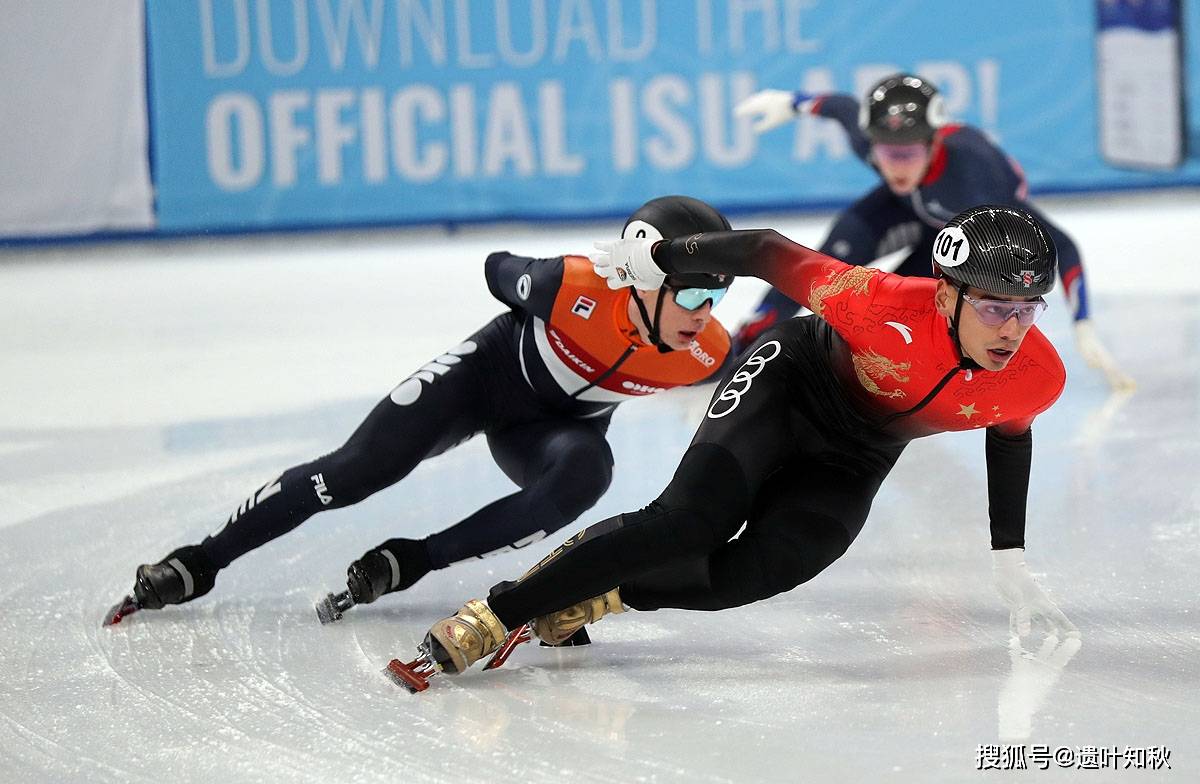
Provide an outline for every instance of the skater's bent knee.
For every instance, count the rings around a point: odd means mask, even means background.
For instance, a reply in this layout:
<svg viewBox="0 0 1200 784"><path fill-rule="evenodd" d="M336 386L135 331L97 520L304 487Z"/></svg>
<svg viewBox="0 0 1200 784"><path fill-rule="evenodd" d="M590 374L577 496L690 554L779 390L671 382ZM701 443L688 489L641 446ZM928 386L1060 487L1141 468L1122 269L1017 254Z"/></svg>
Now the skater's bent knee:
<svg viewBox="0 0 1200 784"><path fill-rule="evenodd" d="M796 522L799 536L795 541L766 548L763 554L763 572L773 595L793 588L812 579L842 556L847 550L852 540L843 523L834 518L818 514L808 513Z"/></svg>

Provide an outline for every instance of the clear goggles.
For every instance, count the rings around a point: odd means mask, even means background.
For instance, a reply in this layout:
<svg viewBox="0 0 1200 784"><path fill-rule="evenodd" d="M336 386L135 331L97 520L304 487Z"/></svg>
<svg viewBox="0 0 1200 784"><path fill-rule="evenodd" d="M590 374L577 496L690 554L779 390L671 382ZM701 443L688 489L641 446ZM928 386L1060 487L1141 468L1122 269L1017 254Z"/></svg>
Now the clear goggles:
<svg viewBox="0 0 1200 784"><path fill-rule="evenodd" d="M725 295L728 290L727 288L698 288L694 287L676 288L672 287L673 298L676 304L688 311L694 311L703 307L706 302L710 302L714 308Z"/></svg>
<svg viewBox="0 0 1200 784"><path fill-rule="evenodd" d="M1033 300L1017 301L979 299L963 293L962 298L972 306L983 324L993 327L1001 326L1013 317L1017 318L1019 325L1027 327L1033 325L1047 308L1047 303L1040 297Z"/></svg>
<svg viewBox="0 0 1200 784"><path fill-rule="evenodd" d="M924 143L902 144L877 144L872 145L872 152L877 159L896 164L910 163L924 160L928 155L928 146Z"/></svg>

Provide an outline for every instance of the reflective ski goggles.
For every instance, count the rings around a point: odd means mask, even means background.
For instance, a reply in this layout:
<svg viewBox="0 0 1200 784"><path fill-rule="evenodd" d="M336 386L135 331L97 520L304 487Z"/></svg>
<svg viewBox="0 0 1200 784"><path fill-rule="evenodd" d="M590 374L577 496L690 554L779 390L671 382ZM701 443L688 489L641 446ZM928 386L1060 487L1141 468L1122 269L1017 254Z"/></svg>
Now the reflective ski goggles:
<svg viewBox="0 0 1200 784"><path fill-rule="evenodd" d="M717 288L713 289L689 287L687 288L672 288L673 298L676 304L688 311L694 311L700 309L709 300L714 308L725 295L728 290L727 288Z"/></svg>
<svg viewBox="0 0 1200 784"><path fill-rule="evenodd" d="M1002 325L1015 316L1020 325L1027 327L1035 323L1048 306L1042 297L1033 300L1023 301L1014 301L983 299L977 299L963 292L962 298L973 307L982 323L988 326L997 327Z"/></svg>
<svg viewBox="0 0 1200 784"><path fill-rule="evenodd" d="M880 160L896 164L909 163L921 160L927 157L929 148L926 143L904 144L877 144L872 144L872 153Z"/></svg>

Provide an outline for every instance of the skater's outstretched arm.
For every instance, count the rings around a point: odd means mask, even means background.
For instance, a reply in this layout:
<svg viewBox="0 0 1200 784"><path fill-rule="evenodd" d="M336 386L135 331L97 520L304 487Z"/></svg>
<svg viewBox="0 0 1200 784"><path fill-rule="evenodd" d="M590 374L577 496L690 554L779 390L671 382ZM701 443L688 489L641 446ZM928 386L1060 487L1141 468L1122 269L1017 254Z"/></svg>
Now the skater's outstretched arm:
<svg viewBox="0 0 1200 784"><path fill-rule="evenodd" d="M865 162L869 162L870 141L859 125L859 102L854 96L842 94L812 95L804 92L767 89L758 92L739 102L734 111L736 116L750 119L755 133L764 133L802 115L809 114L834 120L842 126L856 155Z"/></svg>
<svg viewBox="0 0 1200 784"><path fill-rule="evenodd" d="M718 273L757 277L770 283L785 295L808 308L827 321L834 320L837 308L831 307L841 298L855 296L874 297L880 289L897 285L895 276L873 269L853 266L792 241L772 229L703 233L667 241L636 239L594 243L598 251L591 256L595 271L614 288L631 285L645 289L658 288L667 275L693 272Z"/></svg>
<svg viewBox="0 0 1200 784"><path fill-rule="evenodd" d="M920 242L920 228L916 226L917 236L908 230L914 226L915 215L902 203L896 200L887 185L879 185L839 214L817 250L823 254L855 266L865 266L909 243ZM759 335L778 322L796 315L802 305L772 287L763 296L753 314L735 331L734 346L738 353L757 339ZM924 275L929 267L929 255L926 251L922 260Z"/></svg>
<svg viewBox="0 0 1200 784"><path fill-rule="evenodd" d="M988 483L989 509L992 549L1024 548L1027 498L1033 447L1031 428L1014 435L1006 434L998 428L987 428L985 447Z"/></svg>
<svg viewBox="0 0 1200 784"><path fill-rule="evenodd" d="M845 263L795 242L772 229L705 233L688 238L660 242L651 250L655 263L668 274L688 272L723 272L741 276L757 277L770 283L795 301L809 307L810 294L816 285L849 268Z"/></svg>
<svg viewBox="0 0 1200 784"><path fill-rule="evenodd" d="M1024 559L1026 508L1032 451L1032 431L1027 428L1015 435L993 426L987 430L986 450L994 582L999 593L1010 611L1010 631L1015 638L1030 635L1035 622L1041 623L1049 633L1063 639L1070 637L1079 638L1078 630L1038 585L1030 573Z"/></svg>

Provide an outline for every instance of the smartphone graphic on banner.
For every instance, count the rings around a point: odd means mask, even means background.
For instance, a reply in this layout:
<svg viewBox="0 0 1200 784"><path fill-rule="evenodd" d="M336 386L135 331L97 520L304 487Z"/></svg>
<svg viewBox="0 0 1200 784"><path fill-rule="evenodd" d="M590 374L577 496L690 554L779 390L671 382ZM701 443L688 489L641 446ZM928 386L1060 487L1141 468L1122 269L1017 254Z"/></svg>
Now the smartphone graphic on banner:
<svg viewBox="0 0 1200 784"><path fill-rule="evenodd" d="M1100 152L1105 161L1114 166L1141 169L1171 169L1181 166L1186 156L1186 128L1181 0L1097 0L1097 69Z"/></svg>

